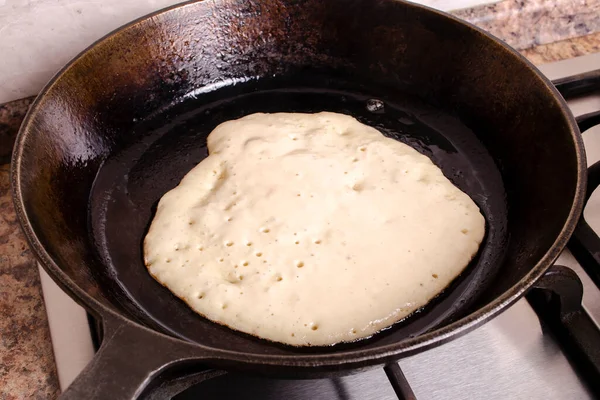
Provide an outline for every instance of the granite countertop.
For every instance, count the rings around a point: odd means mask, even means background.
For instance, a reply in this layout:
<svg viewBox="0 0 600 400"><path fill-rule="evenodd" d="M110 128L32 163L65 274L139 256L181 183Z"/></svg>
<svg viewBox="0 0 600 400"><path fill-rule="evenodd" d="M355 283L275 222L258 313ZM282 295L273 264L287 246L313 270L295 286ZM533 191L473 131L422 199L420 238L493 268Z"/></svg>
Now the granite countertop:
<svg viewBox="0 0 600 400"><path fill-rule="evenodd" d="M58 384L44 304L42 298L39 275L36 262L19 227L14 210L10 192L9 179L9 165L0 165L0 383L0 399L5 400L55 398L59 392Z"/></svg>
<svg viewBox="0 0 600 400"><path fill-rule="evenodd" d="M58 383L36 261L28 247L17 222L10 194L8 159L17 128L32 99L28 98L0 107L0 400L8 400L28 398L39 399L55 398L59 392ZM453 13L488 30L517 48L536 65L591 53L600 52L600 2L566 0L558 2L560 6L547 7L547 2L543 0L524 1L506 0L499 3ZM557 19L562 21L556 26Z"/></svg>

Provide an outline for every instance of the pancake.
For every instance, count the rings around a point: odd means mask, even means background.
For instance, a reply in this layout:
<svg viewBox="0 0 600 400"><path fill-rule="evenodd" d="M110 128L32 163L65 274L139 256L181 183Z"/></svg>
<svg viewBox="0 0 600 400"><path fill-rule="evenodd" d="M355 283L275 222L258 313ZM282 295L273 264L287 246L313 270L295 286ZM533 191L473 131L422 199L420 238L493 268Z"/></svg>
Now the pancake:
<svg viewBox="0 0 600 400"><path fill-rule="evenodd" d="M448 286L464 269L477 252L485 234L485 220L474 201L451 183L431 160L407 145L392 139L346 115L324 112L315 114L254 114L218 125L208 137L209 156L189 172L176 187L163 196L144 242L145 263L151 275L199 314L217 323L265 339L295 346L323 346L368 337L404 318L425 305Z"/></svg>

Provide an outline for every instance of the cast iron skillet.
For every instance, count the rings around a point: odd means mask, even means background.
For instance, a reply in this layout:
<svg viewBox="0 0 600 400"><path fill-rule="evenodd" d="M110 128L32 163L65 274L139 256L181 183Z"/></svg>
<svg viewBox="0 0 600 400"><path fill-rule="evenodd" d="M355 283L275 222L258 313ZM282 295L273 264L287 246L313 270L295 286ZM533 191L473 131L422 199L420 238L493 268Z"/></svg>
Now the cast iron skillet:
<svg viewBox="0 0 600 400"><path fill-rule="evenodd" d="M98 354L62 397L66 399L130 399L149 392L150 382L196 372L206 365L288 377L316 377L383 364L448 341L483 323L517 300L548 268L566 243L581 212L586 163L579 132L558 91L527 62L500 41L454 18L420 6L394 0L265 0L261 1L209 0L177 6L134 22L99 41L70 63L43 91L30 110L17 139L12 166L13 190L18 216L31 245L43 265L60 286L103 323L104 339ZM195 314L149 276L142 262L142 242L158 199L206 155L205 137L218 123L253 112L298 111L311 112L324 110L347 113L430 156L451 180L475 199L487 218L487 236L478 257L446 292L420 313L370 339L353 344L305 350L273 344L212 323Z"/></svg>

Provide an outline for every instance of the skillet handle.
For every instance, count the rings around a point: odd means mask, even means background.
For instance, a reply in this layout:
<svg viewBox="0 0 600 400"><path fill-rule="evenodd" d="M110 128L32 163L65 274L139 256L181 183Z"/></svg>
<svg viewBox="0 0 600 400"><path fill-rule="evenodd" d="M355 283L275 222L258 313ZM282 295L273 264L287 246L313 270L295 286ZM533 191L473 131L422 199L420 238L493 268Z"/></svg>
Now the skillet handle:
<svg viewBox="0 0 600 400"><path fill-rule="evenodd" d="M147 395L151 384L162 390L165 399L186 389L185 385L160 385L157 381L164 380L164 375L168 375L168 371L176 371L180 368L198 364L206 355L199 354L198 348L140 326L112 314L102 317L103 327L103 340L99 350L91 361L59 398L61 400L102 400L106 399L117 400L133 400ZM212 371L203 373L195 372L191 384L195 384L219 374Z"/></svg>
<svg viewBox="0 0 600 400"><path fill-rule="evenodd" d="M534 286L532 290L527 295L527 299L542 321L549 326L568 356L595 395L600 396L600 338L600 329L584 309L582 304L583 292L583 285L574 271L564 266L554 265L548 271Z"/></svg>

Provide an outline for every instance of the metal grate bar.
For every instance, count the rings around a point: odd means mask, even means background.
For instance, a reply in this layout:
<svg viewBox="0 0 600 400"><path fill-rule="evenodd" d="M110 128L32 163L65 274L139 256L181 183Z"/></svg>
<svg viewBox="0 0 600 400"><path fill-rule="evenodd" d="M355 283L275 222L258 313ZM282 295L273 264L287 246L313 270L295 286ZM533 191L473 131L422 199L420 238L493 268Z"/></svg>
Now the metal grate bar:
<svg viewBox="0 0 600 400"><path fill-rule="evenodd" d="M416 397L404 375L399 366L395 361L394 363L387 364L384 368L384 370L399 400L416 400Z"/></svg>

